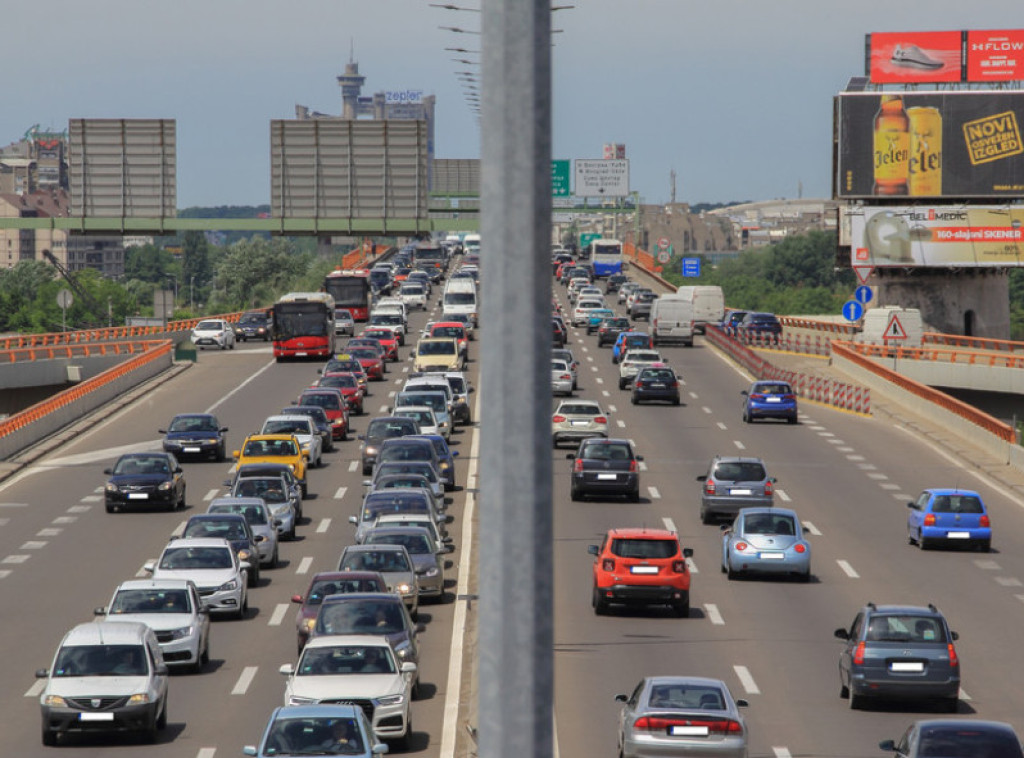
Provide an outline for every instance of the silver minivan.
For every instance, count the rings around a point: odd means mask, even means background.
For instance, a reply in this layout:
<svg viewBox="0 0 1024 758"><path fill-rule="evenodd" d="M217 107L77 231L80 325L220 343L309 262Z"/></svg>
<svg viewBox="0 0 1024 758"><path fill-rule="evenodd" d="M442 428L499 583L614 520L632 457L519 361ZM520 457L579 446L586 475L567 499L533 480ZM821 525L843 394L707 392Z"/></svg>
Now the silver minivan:
<svg viewBox="0 0 1024 758"><path fill-rule="evenodd" d="M673 341L681 342L688 347L693 345L695 328L694 319L694 307L691 301L670 294L658 297L653 303L650 318L653 346Z"/></svg>

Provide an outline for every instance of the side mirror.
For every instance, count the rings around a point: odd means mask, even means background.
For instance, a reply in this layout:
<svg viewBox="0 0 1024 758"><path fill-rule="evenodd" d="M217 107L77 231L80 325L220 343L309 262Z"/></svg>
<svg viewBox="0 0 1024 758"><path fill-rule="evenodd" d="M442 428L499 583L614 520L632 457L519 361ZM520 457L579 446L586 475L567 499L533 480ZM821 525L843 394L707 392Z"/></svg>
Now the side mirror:
<svg viewBox="0 0 1024 758"><path fill-rule="evenodd" d="M143 570L148 573L154 573L156 565L155 561L150 561L143 565Z"/></svg>
<svg viewBox="0 0 1024 758"><path fill-rule="evenodd" d="M413 673L417 671L418 667L416 663L409 661L401 663L400 670L401 673Z"/></svg>
<svg viewBox="0 0 1024 758"><path fill-rule="evenodd" d="M690 558L693 556L694 552L692 548L684 548L683 551L684 558Z"/></svg>
<svg viewBox="0 0 1024 758"><path fill-rule="evenodd" d="M106 607L96 607L93 612L95 616L102 616L106 615Z"/></svg>
<svg viewBox="0 0 1024 758"><path fill-rule="evenodd" d="M622 702L624 703L628 701L628 695L624 694L616 694L613 699L617 702Z"/></svg>
<svg viewBox="0 0 1024 758"><path fill-rule="evenodd" d="M158 433L161 434L167 434L167 431L164 429L158 429Z"/></svg>
<svg viewBox="0 0 1024 758"><path fill-rule="evenodd" d="M596 556L599 555L599 545L588 545L587 550L588 554Z"/></svg>
<svg viewBox="0 0 1024 758"><path fill-rule="evenodd" d="M834 631L834 637L845 640L850 640L849 631L843 628L839 628Z"/></svg>
<svg viewBox="0 0 1024 758"><path fill-rule="evenodd" d="M567 460L573 460L577 457L575 453L567 453L565 456Z"/></svg>
<svg viewBox="0 0 1024 758"><path fill-rule="evenodd" d="M107 475L112 475L112 470L111 468L107 468L103 470L103 473Z"/></svg>
<svg viewBox="0 0 1024 758"><path fill-rule="evenodd" d="M878 743L879 748L884 751L895 751L895 744L894 740L885 740Z"/></svg>
<svg viewBox="0 0 1024 758"><path fill-rule="evenodd" d="M634 456L636 461L643 461L644 459L645 458L641 455L636 455Z"/></svg>
<svg viewBox="0 0 1024 758"><path fill-rule="evenodd" d="M225 427L223 427L219 429L220 434L221 433L227 433L229 430L229 428Z"/></svg>
<svg viewBox="0 0 1024 758"><path fill-rule="evenodd" d="M262 535L254 535L254 542L258 544L263 542L267 540L266 536Z"/></svg>
<svg viewBox="0 0 1024 758"><path fill-rule="evenodd" d="M35 678L49 678L49 669L38 669L35 673Z"/></svg>
<svg viewBox="0 0 1024 758"><path fill-rule="evenodd" d="M950 633L952 639L955 641L959 640L959 636L958 632L952 631Z"/></svg>
<svg viewBox="0 0 1024 758"><path fill-rule="evenodd" d="M727 523L723 523L725 524L721 524L720 529L723 532L727 532L731 530L731 524Z"/></svg>
<svg viewBox="0 0 1024 758"><path fill-rule="evenodd" d="M174 473L177 474L183 473L183 471L182 467L178 466L174 469Z"/></svg>
<svg viewBox="0 0 1024 758"><path fill-rule="evenodd" d="M417 634L421 634L425 632L426 628L424 624L420 623L418 623L415 627L415 631Z"/></svg>
<svg viewBox="0 0 1024 758"><path fill-rule="evenodd" d="M915 502L906 502L906 507L917 510L917 506Z"/></svg>
<svg viewBox="0 0 1024 758"><path fill-rule="evenodd" d="M749 706L749 702L744 699L737 699L736 698L735 703L738 707L747 707Z"/></svg>
<svg viewBox="0 0 1024 758"><path fill-rule="evenodd" d="M747 390L743 390L740 394L743 396L749 396L749 394Z"/></svg>
<svg viewBox="0 0 1024 758"><path fill-rule="evenodd" d="M452 450L451 453L452 457L458 457L459 455L459 451L457 450Z"/></svg>
<svg viewBox="0 0 1024 758"><path fill-rule="evenodd" d="M350 524L358 525L358 520L356 516L350 516L348 520Z"/></svg>
<svg viewBox="0 0 1024 758"><path fill-rule="evenodd" d="M697 482L698 481L702 481L702 482L707 480L707 475L701 475L696 477Z"/></svg>
<svg viewBox="0 0 1024 758"><path fill-rule="evenodd" d="M293 664L284 664L279 667L279 673L283 675L290 676L294 674L295 670Z"/></svg>
<svg viewBox="0 0 1024 758"><path fill-rule="evenodd" d="M239 458L240 454L240 451L236 450L232 452L232 457L236 459Z"/></svg>
<svg viewBox="0 0 1024 758"><path fill-rule="evenodd" d="M252 569L252 564L248 561L239 561L239 567L241 570L248 571Z"/></svg>

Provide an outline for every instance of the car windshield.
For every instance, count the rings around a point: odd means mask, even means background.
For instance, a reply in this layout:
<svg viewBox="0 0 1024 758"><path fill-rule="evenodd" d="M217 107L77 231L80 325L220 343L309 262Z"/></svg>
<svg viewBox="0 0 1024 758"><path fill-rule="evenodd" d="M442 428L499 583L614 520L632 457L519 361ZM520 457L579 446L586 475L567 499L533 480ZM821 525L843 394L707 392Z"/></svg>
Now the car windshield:
<svg viewBox="0 0 1024 758"><path fill-rule="evenodd" d="M344 374L331 374L323 376L319 383L320 386L331 387L335 387L347 389L355 389L359 386L357 378L351 374L348 373Z"/></svg>
<svg viewBox="0 0 1024 758"><path fill-rule="evenodd" d="M363 521L372 521L382 514L395 513L430 513L430 507L425 497L382 498L378 499L371 496L364 504L363 511Z"/></svg>
<svg viewBox="0 0 1024 758"><path fill-rule="evenodd" d="M471 305L476 303L476 295L472 292L446 292L444 296L444 303L447 305Z"/></svg>
<svg viewBox="0 0 1024 758"><path fill-rule="evenodd" d="M379 544L400 545L404 546L410 555L419 555L432 553L433 549L429 539L425 534L411 534L397 533L395 534L371 534L367 540L367 544Z"/></svg>
<svg viewBox="0 0 1024 758"><path fill-rule="evenodd" d="M270 503L277 503L286 501L285 489L282 479L278 477L246 477L237 480L232 492L232 497L256 497L261 498ZM250 506L255 512L262 512L258 507Z"/></svg>
<svg viewBox="0 0 1024 758"><path fill-rule="evenodd" d="M764 394L792 394L792 389L788 384L776 383L774 384L763 384L755 385L754 390L755 393Z"/></svg>
<svg viewBox="0 0 1024 758"><path fill-rule="evenodd" d="M714 471L714 478L723 481L760 481L766 478L766 473L762 464L757 462L721 462L716 467Z"/></svg>
<svg viewBox="0 0 1024 758"><path fill-rule="evenodd" d="M372 348L364 347L356 347L348 351L348 353L355 358L360 359L378 359L379 355L378 351Z"/></svg>
<svg viewBox="0 0 1024 758"><path fill-rule="evenodd" d="M371 421L367 429L366 437L383 438L398 437L416 433L415 428L415 422L410 419L397 420L391 419L379 419Z"/></svg>
<svg viewBox="0 0 1024 758"><path fill-rule="evenodd" d="M298 455L295 444L292 440L249 440L244 447L243 455L250 457L279 457L294 456Z"/></svg>
<svg viewBox="0 0 1024 758"><path fill-rule="evenodd" d="M437 424L432 412L428 409L420 410L405 408L396 409L395 415L408 417L414 419L421 427L436 427Z"/></svg>
<svg viewBox="0 0 1024 758"><path fill-rule="evenodd" d="M458 351L454 342L446 340L436 341L427 340L418 342L417 355L450 355Z"/></svg>
<svg viewBox="0 0 1024 758"><path fill-rule="evenodd" d="M362 646L351 646L321 647L305 647L296 672L298 676L334 675L385 674L396 674L396 667L389 647L380 645Z"/></svg>
<svg viewBox="0 0 1024 758"><path fill-rule="evenodd" d="M464 339L464 328L460 326L440 326L434 328L431 333L431 337L447 337L459 339Z"/></svg>
<svg viewBox="0 0 1024 758"><path fill-rule="evenodd" d="M216 504L211 506L209 512L214 513L236 513L241 514L250 525L260 526L268 524L268 519L264 507L253 505Z"/></svg>
<svg viewBox="0 0 1024 758"><path fill-rule="evenodd" d="M303 404L314 405L327 409L334 410L340 410L342 401L337 395L326 393L312 393L304 394L299 398Z"/></svg>
<svg viewBox="0 0 1024 758"><path fill-rule="evenodd" d="M164 552L159 564L159 568L170 570L205 569L228 569L233 567L230 549L217 547L169 547Z"/></svg>
<svg viewBox="0 0 1024 758"><path fill-rule="evenodd" d="M643 380L654 381L670 381L675 379L675 376L671 369L644 369L640 375Z"/></svg>
<svg viewBox="0 0 1024 758"><path fill-rule="evenodd" d="M261 754L269 756L274 755L365 755L364 743L356 721L351 718L339 718L316 717L314 718L281 718L276 720L268 730Z"/></svg>
<svg viewBox="0 0 1024 758"><path fill-rule="evenodd" d="M196 416L178 416L173 419L168 429L169 432L205 432L218 433L218 428L216 421L212 417Z"/></svg>
<svg viewBox="0 0 1024 758"><path fill-rule="evenodd" d="M404 617L402 613L401 600L396 597L394 601L374 600L362 600L351 602L335 602L323 604L318 615L317 624L317 631L324 634L392 634L405 631Z"/></svg>
<svg viewBox="0 0 1024 758"><path fill-rule="evenodd" d="M644 335L635 335L625 338L624 344L628 347L641 346L645 346L649 344L649 338Z"/></svg>
<svg viewBox="0 0 1024 758"><path fill-rule="evenodd" d="M222 329L222 322L218 321L201 321L196 325L195 330L198 331L216 331Z"/></svg>
<svg viewBox="0 0 1024 758"><path fill-rule="evenodd" d="M429 406L436 413L445 412L447 409L447 401L444 395L438 393L426 392L422 393L404 392L398 396L396 406Z"/></svg>
<svg viewBox="0 0 1024 758"><path fill-rule="evenodd" d="M745 516L743 526L743 534L781 535L792 536L798 534L798 526L795 519L789 515L771 514L751 514Z"/></svg>
<svg viewBox="0 0 1024 758"><path fill-rule="evenodd" d="M889 642L946 643L944 627L937 618L906 614L874 614L871 618L867 631L866 640L870 642Z"/></svg>
<svg viewBox="0 0 1024 758"><path fill-rule="evenodd" d="M423 476L432 483L437 483L437 478L436 473L432 464L425 461L392 461L383 462L379 464L374 475L378 479L382 479L383 477L398 474L419 474Z"/></svg>
<svg viewBox="0 0 1024 758"><path fill-rule="evenodd" d="M242 540L248 537L244 525L235 519L223 521L211 519L191 520L187 525L181 536L188 538L200 538L204 537L221 538L228 540Z"/></svg>
<svg viewBox="0 0 1024 758"><path fill-rule="evenodd" d="M405 556L401 552L394 550L379 551L375 550L358 550L346 553L339 564L338 571L348 570L373 571L384 573L395 572L408 572L412 570Z"/></svg>
<svg viewBox="0 0 1024 758"><path fill-rule="evenodd" d="M649 694L648 701L649 706L653 708L722 710L726 707L722 691L718 688L711 686L699 686L673 683L652 686Z"/></svg>
<svg viewBox="0 0 1024 758"><path fill-rule="evenodd" d="M56 677L135 676L146 676L148 672L145 649L142 645L82 645L62 647L54 664L52 675Z"/></svg>
<svg viewBox="0 0 1024 758"><path fill-rule="evenodd" d="M601 415L601 408L595 405L587 403L562 403L556 412L569 415L583 415L592 416Z"/></svg>
<svg viewBox="0 0 1024 758"><path fill-rule="evenodd" d="M936 513L963 513L976 514L985 513L984 508L980 500L977 496L955 495L937 495L933 501L931 510Z"/></svg>
<svg viewBox="0 0 1024 758"><path fill-rule="evenodd" d="M134 456L129 458L123 458L118 461L113 471L114 475L120 476L143 475L170 475L170 468L166 458L157 456Z"/></svg>
<svg viewBox="0 0 1024 758"><path fill-rule="evenodd" d="M392 332L383 330L372 330L368 329L363 332L365 336L380 340L393 340L394 336Z"/></svg>
<svg viewBox="0 0 1024 758"><path fill-rule="evenodd" d="M118 591L107 613L114 615L129 613L162 613L173 614L190 613L192 609L188 591L184 589L134 589Z"/></svg>
<svg viewBox="0 0 1024 758"><path fill-rule="evenodd" d="M596 444L589 444L584 447L581 457L594 460L628 460L633 459L629 448L627 444L601 443Z"/></svg>
<svg viewBox="0 0 1024 758"><path fill-rule="evenodd" d="M612 554L624 558L666 559L675 556L678 551L678 545L674 540L664 539L617 538L612 540L611 549Z"/></svg>
<svg viewBox="0 0 1024 758"><path fill-rule="evenodd" d="M376 578L343 578L339 579L321 580L314 582L305 600L306 605L320 605L325 597L336 594L345 594L359 592L365 592L386 591L386 586Z"/></svg>
<svg viewBox="0 0 1024 758"><path fill-rule="evenodd" d="M424 440L425 444L398 444L392 443L384 447L380 452L379 460L381 463L391 461L433 461L432 448L429 442Z"/></svg>
<svg viewBox="0 0 1024 758"><path fill-rule="evenodd" d="M308 422L306 420L290 419L271 419L266 421L263 427L262 433L267 434L309 434Z"/></svg>

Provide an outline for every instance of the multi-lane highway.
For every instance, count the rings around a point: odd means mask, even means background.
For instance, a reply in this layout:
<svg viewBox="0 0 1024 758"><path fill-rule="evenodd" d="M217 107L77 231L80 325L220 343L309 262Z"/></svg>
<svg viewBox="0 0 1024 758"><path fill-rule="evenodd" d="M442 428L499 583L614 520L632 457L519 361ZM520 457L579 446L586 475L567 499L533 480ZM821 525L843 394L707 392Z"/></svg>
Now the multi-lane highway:
<svg viewBox="0 0 1024 758"><path fill-rule="evenodd" d="M682 406L631 406L607 350L576 329L570 344L582 362L579 395L600 400L611 413L612 434L632 438L645 458L641 502L570 502L568 449L554 450L556 735L559 756L613 756L616 748L617 693L630 691L642 676L665 672L723 678L737 697L747 698L752 756L873 756L881 739L897 737L908 722L935 712L901 705L854 712L839 697L836 628L846 626L865 602L936 603L958 632L964 686L959 714L1010 721L1020 728L1023 698L1016 684L1024 670L1017 632L1024 609L1024 504L956 458L884 419L867 419L805 404L800 425L740 423L740 393L748 379L700 339L694 348L663 348L684 381ZM1 632L5 755L53 754L40 745L37 668L47 667L62 633L106 603L118 582L136 576L186 518L222 491L227 464L186 463L189 510L183 513L105 514L102 503L103 470L122 450L159 447L158 430L177 412L210 410L219 416L235 445L316 378L316 363L275 364L266 347L251 343L227 352L205 351L194 366L113 415L98 414L93 429L0 485L0 589L6 620ZM157 755L209 758L238 754L242 745L255 743L271 709L281 703L284 681L276 668L294 657L291 595L303 592L312 572L330 568L353 534L349 523L362 494L357 441L348 441L326 457L328 466L310 472L310 493L298 541L282 545L282 566L264 573L245 621L214 621L210 665L203 674L172 676L168 729L157 745L141 747L132 739L73 739L76 756ZM730 582L719 572L720 530L699 524L699 476L715 453L762 456L778 479L777 502L798 510L812 541L814 581L808 584L762 580ZM694 548L691 617L680 620L660 611L595 616L590 608L591 560L585 549L612 526L646 526L677 528L685 546ZM979 489L989 504L996 530L993 553L922 552L905 544L905 503L926 486L957 486ZM456 591L450 586L448 603L425 607L422 664L425 697L413 704L414 754L439 755ZM408 346L383 383L372 383L367 416L354 418L360 432L403 379ZM459 484L466 484L475 429L457 433ZM455 492L453 533L459 540L466 492ZM465 545L459 543L447 581L453 585ZM538 346L538 360L547 360L546 346Z"/></svg>

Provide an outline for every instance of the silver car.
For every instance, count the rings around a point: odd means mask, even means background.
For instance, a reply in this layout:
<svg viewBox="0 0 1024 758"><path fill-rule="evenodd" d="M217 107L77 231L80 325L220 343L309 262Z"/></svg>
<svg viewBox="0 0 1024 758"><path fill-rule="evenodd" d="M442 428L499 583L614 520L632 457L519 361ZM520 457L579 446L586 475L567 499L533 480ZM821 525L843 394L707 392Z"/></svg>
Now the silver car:
<svg viewBox="0 0 1024 758"><path fill-rule="evenodd" d="M447 545L439 551L437 543L426 528L415 526L404 526L388 527L380 526L368 531L363 545L402 545L410 555L415 569L421 599L442 599L444 591L444 567L445 561L442 555L453 552L453 547Z"/></svg>
<svg viewBox="0 0 1024 758"><path fill-rule="evenodd" d="M626 351L619 365L619 379L618 383L619 389L627 389L632 383L641 368L652 366L656 364L668 364L657 350L632 349Z"/></svg>
<svg viewBox="0 0 1024 758"><path fill-rule="evenodd" d="M616 695L615 700L624 703L619 718L619 755L623 758L661 758L665 756L685 756L689 758L747 758L748 733L745 722L737 708L747 706L747 701L734 699L723 681L711 678L680 676L659 676L643 678L631 694Z"/></svg>
<svg viewBox="0 0 1024 758"><path fill-rule="evenodd" d="M238 513L245 517L254 535L263 539L257 542L260 565L276 568L279 556L278 537L278 519L274 518L269 507L262 498L250 497L223 497L214 499L208 508L208 513Z"/></svg>
<svg viewBox="0 0 1024 758"><path fill-rule="evenodd" d="M373 545L360 544L346 546L339 558L337 571L375 571L380 573L390 590L400 595L414 620L417 616L419 589L416 574L411 557L404 546L399 544L381 544Z"/></svg>
<svg viewBox="0 0 1024 758"><path fill-rule="evenodd" d="M578 378L579 362L575 357L571 349L567 348L556 348L552 350L552 359L563 360L568 364L569 370L573 378L573 389L577 389Z"/></svg>
<svg viewBox="0 0 1024 758"><path fill-rule="evenodd" d="M235 551L226 540L218 538L184 538L173 541L166 546L158 560L144 564L144 570L152 575L152 579L186 579L194 582L199 591L202 602L211 613L218 612L230 613L239 619L244 618L248 611L247 592L249 563L240 561Z"/></svg>
<svg viewBox="0 0 1024 758"><path fill-rule="evenodd" d="M608 434L608 415L597 402L590 400L575 399L563 401L559 404L552 417L552 441L555 448L565 441L578 443L580 440L595 437L607 438Z"/></svg>
<svg viewBox="0 0 1024 758"><path fill-rule="evenodd" d="M696 478L703 483L701 498L700 513L702 523L707 524L720 517L734 518L744 507L772 507L774 498L774 485L777 479L769 476L764 462L759 458L728 456L716 456L710 463L707 473Z"/></svg>
<svg viewBox="0 0 1024 758"><path fill-rule="evenodd" d="M811 545L803 538L804 529L795 511L782 508L744 508L730 527L723 526L722 545L722 569L730 580L745 574L765 574L793 576L805 582L811 579Z"/></svg>
<svg viewBox="0 0 1024 758"><path fill-rule="evenodd" d="M572 396L574 383L573 376L566 361L558 360L551 360L552 374L552 390L553 394L560 394Z"/></svg>

